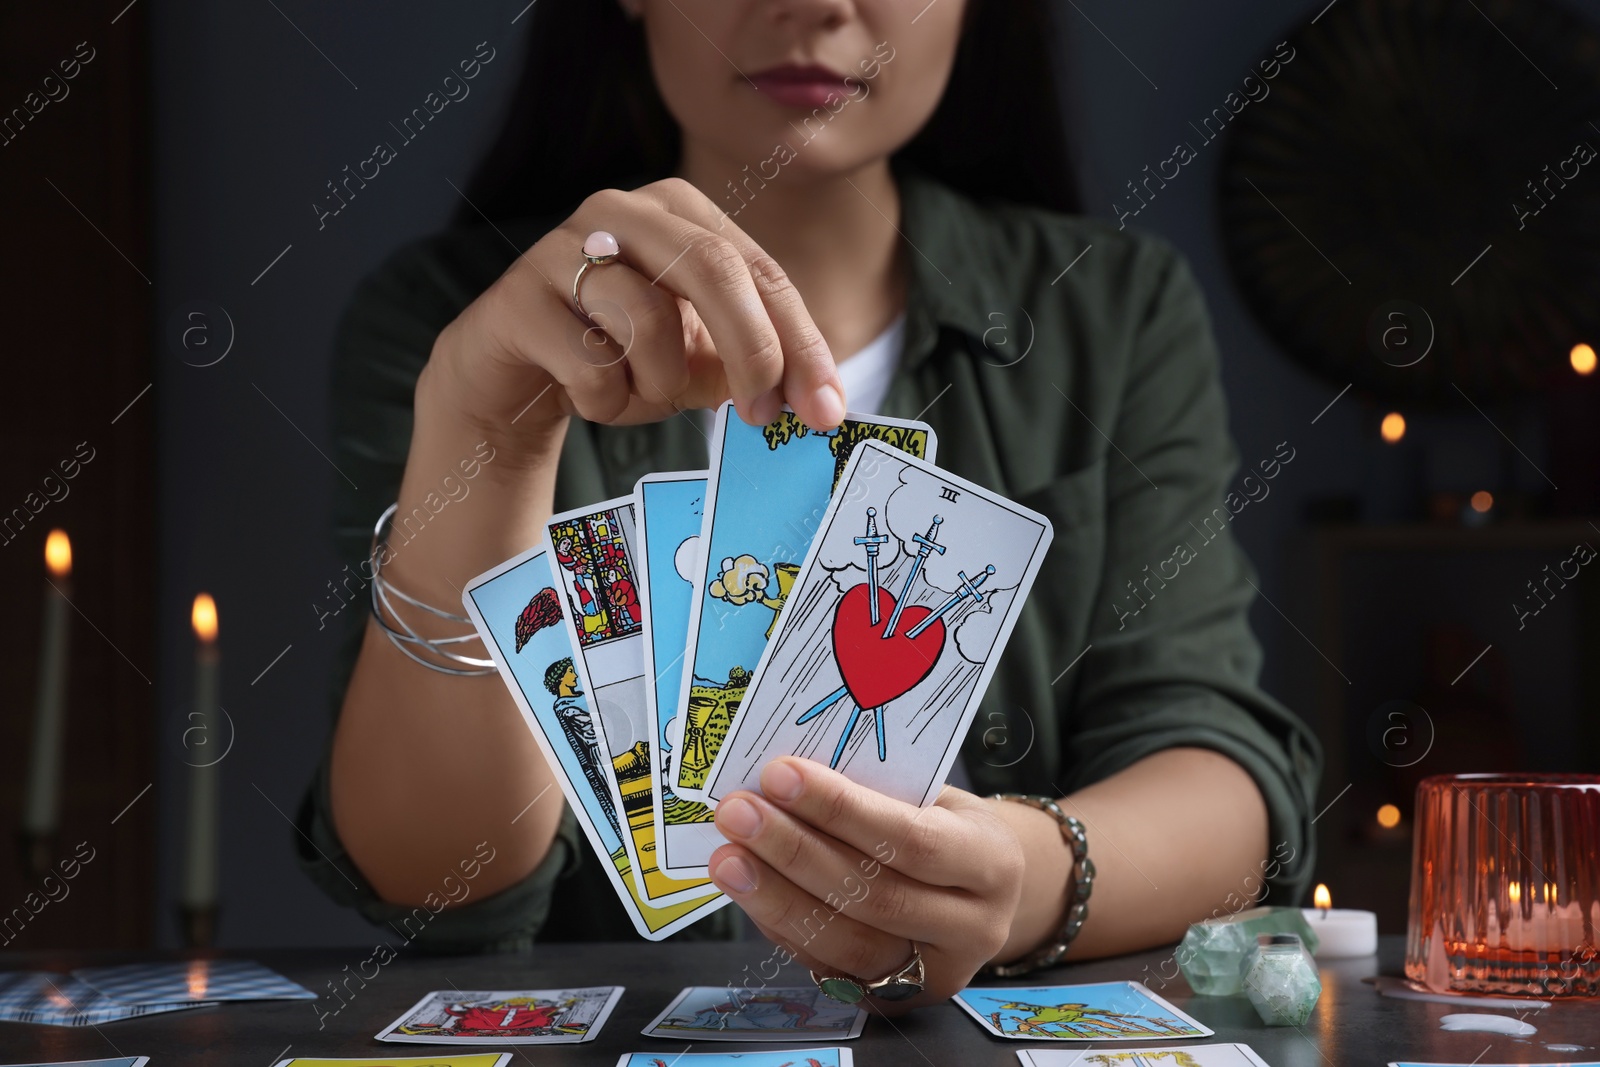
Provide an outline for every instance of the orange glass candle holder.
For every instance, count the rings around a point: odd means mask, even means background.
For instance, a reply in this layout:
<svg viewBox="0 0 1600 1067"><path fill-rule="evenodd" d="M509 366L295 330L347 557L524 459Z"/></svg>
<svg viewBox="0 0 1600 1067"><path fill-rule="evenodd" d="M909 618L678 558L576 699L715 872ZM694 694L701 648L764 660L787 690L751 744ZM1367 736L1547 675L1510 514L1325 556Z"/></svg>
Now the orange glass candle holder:
<svg viewBox="0 0 1600 1067"><path fill-rule="evenodd" d="M1600 777L1568 775L1465 775L1428 777L1418 785L1406 961L1406 976L1439 991L1546 997L1600 997Z"/></svg>

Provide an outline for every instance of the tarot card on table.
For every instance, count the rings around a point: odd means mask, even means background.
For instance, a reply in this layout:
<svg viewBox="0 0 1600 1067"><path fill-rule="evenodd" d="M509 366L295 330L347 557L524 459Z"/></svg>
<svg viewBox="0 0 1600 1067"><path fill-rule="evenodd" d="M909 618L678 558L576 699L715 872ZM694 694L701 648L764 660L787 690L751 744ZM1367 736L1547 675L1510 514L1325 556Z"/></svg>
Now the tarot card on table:
<svg viewBox="0 0 1600 1067"><path fill-rule="evenodd" d="M75 969L72 974L115 1000L130 1004L164 1004L168 1003L287 999L316 999L317 994L253 960L218 959L137 963Z"/></svg>
<svg viewBox="0 0 1600 1067"><path fill-rule="evenodd" d="M453 1054L398 1058L391 1056L347 1058L299 1057L280 1059L272 1067L507 1067L513 1054L508 1053Z"/></svg>
<svg viewBox="0 0 1600 1067"><path fill-rule="evenodd" d="M722 740L739 713L750 677L770 638L831 495L859 444L870 440L932 462L936 453L936 436L925 423L849 414L837 431L813 431L787 410L766 427L747 426L725 405L715 414L704 522L701 532L702 560L693 593L683 671L673 713L681 718L683 739L674 751L671 774L677 796L703 800L707 773L716 760Z"/></svg>
<svg viewBox="0 0 1600 1067"><path fill-rule="evenodd" d="M513 698L555 774L561 789L636 929L644 938L657 941L695 922L729 901L714 889L683 903L657 907L645 899L631 876L631 863L625 844L624 810L608 775L597 728L576 673L574 645L562 615L561 600L542 546L498 565L469 583L462 600ZM553 801L531 796L529 804Z"/></svg>
<svg viewBox="0 0 1600 1067"><path fill-rule="evenodd" d="M643 612L638 595L636 533L632 495L551 517L546 533L552 577L561 593L561 607L577 649L574 661L577 682L588 695L605 772L624 825L623 841L634 881L645 898L656 905L678 903L704 895L711 883L707 879L681 880L670 878L658 867L654 796L654 739L648 722Z"/></svg>
<svg viewBox="0 0 1600 1067"><path fill-rule="evenodd" d="M954 1000L994 1036L1018 1040L1073 1041L1149 1041L1174 1038L1210 1037L1213 1032L1137 982L1125 981L1091 984L1033 987L970 987L955 995Z"/></svg>
<svg viewBox="0 0 1600 1067"><path fill-rule="evenodd" d="M765 652L707 783L707 796L719 801L736 789L757 789L760 770L770 758L787 753L827 763L860 783L907 803L929 804L941 789L1053 536L1048 519L967 481L868 439L857 448L789 597L779 632Z"/></svg>
<svg viewBox="0 0 1600 1067"><path fill-rule="evenodd" d="M622 994L622 987L605 986L564 989L471 991L452 990L431 992L376 1037L383 1041L434 1044L564 1044L594 1040Z"/></svg>
<svg viewBox="0 0 1600 1067"><path fill-rule="evenodd" d="M861 1034L867 1014L857 1007L830 1000L815 986L788 988L735 988L724 986L687 987L642 1033L648 1036L696 1041L707 1040L755 1041L774 1040L852 1040Z"/></svg>
<svg viewBox="0 0 1600 1067"><path fill-rule="evenodd" d="M752 1052L716 1053L634 1053L622 1055L616 1067L854 1067L850 1048L828 1047Z"/></svg>
<svg viewBox="0 0 1600 1067"><path fill-rule="evenodd" d="M1183 1046L1145 1047L1134 1049L1100 1050L1090 1048L1074 1049L1018 1049L1017 1055L1024 1067L1270 1067L1267 1063L1246 1044L1192 1044Z"/></svg>
<svg viewBox="0 0 1600 1067"><path fill-rule="evenodd" d="M726 840L712 827L713 811L703 803L679 798L672 786L669 761L682 733L682 716L672 714L680 687L692 594L701 570L699 549L707 471L648 474L635 487L640 598L644 609L644 630L647 721L657 747L652 767L658 867L672 878L706 877L709 855Z"/></svg>
<svg viewBox="0 0 1600 1067"><path fill-rule="evenodd" d="M0 1021L71 1027L99 1026L106 1023L134 1017L209 1006L216 1002L128 1003L111 997L73 975L47 971L0 971Z"/></svg>

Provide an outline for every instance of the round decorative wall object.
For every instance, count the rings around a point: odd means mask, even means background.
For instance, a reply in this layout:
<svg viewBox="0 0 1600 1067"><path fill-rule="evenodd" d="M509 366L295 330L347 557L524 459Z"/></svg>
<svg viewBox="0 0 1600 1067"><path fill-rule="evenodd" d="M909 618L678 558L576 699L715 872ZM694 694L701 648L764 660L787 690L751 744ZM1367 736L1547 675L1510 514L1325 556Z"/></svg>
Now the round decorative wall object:
<svg viewBox="0 0 1600 1067"><path fill-rule="evenodd" d="M1264 65L1205 127L1226 126L1220 177L1220 211L1226 252L1237 283L1257 319L1291 357L1341 387L1348 383L1381 398L1414 403L1482 402L1548 386L1568 373L1572 345L1600 338L1600 31L1551 0L1338 0L1292 33L1274 66Z"/></svg>

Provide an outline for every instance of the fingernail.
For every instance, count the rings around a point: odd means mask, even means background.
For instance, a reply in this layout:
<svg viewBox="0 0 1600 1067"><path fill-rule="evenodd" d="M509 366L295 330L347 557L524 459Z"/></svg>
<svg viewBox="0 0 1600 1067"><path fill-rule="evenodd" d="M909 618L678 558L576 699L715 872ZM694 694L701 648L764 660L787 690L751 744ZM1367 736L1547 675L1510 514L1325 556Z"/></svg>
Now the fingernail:
<svg viewBox="0 0 1600 1067"><path fill-rule="evenodd" d="M715 826L727 836L746 839L753 838L760 830L762 823L762 815L755 805L740 797L732 797L718 806L715 815Z"/></svg>
<svg viewBox="0 0 1600 1067"><path fill-rule="evenodd" d="M750 420L753 425L767 425L778 417L782 403L782 396L780 388L775 386L754 399L748 406Z"/></svg>
<svg viewBox="0 0 1600 1067"><path fill-rule="evenodd" d="M798 798L803 788L803 780L800 774L792 765L782 761L774 761L767 764L761 774L760 782L763 794L772 799L788 802Z"/></svg>
<svg viewBox="0 0 1600 1067"><path fill-rule="evenodd" d="M744 860L738 857L729 857L716 867L712 873L713 881L725 892L737 894L747 894L754 891L756 887L754 872Z"/></svg>
<svg viewBox="0 0 1600 1067"><path fill-rule="evenodd" d="M841 391L831 384L819 387L813 395L813 404L816 416L826 428L836 426L843 421L846 411L844 398Z"/></svg>

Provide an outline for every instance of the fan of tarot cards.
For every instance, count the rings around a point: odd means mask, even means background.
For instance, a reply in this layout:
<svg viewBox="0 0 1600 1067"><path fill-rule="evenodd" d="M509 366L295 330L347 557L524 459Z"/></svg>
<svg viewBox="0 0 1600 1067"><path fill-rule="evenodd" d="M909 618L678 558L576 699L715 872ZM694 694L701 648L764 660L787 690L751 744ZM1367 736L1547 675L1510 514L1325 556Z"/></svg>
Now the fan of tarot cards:
<svg viewBox="0 0 1600 1067"><path fill-rule="evenodd" d="M946 778L1053 536L1048 519L935 466L936 436L924 423L850 414L836 431L816 431L787 411L767 426L746 426L725 403L714 415L710 470L647 475L630 495L551 517L543 544L471 580L462 599L641 937L658 941L728 903L708 879L708 857L725 841L712 825L715 804L735 790L755 788L767 760L787 754L824 762L857 782L907 803L931 804Z"/></svg>

